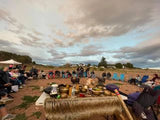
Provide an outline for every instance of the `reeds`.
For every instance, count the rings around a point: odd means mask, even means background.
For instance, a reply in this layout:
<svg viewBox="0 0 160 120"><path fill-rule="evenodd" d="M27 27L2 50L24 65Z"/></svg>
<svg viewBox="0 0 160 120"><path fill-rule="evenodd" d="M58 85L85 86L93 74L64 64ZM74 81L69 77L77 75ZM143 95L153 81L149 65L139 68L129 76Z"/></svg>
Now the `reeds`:
<svg viewBox="0 0 160 120"><path fill-rule="evenodd" d="M77 98L59 99L52 99L50 98L45 100L45 105L44 105L46 113L46 116L47 120L87 120L92 116L100 115L101 116L110 116L115 115L113 116L118 116L118 119L115 120L122 120L120 116L123 112L123 109L119 100L117 97L118 96L108 96L106 97L95 97L81 98Z"/></svg>

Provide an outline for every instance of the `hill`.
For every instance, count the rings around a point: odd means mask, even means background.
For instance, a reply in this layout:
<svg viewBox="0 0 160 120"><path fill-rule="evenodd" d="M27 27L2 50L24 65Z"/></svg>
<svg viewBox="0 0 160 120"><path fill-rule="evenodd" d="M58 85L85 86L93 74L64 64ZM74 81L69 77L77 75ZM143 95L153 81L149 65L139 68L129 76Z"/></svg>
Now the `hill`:
<svg viewBox="0 0 160 120"><path fill-rule="evenodd" d="M18 55L14 53L7 52L3 51L0 51L0 61L9 60L9 59L13 59L19 62L23 63L28 64L32 63L32 58L30 56L24 55Z"/></svg>

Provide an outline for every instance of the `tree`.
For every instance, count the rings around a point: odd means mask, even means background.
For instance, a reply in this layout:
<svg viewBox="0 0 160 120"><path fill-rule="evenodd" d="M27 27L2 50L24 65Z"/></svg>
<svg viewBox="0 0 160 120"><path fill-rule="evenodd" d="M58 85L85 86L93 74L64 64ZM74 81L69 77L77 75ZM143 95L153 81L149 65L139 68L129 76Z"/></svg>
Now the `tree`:
<svg viewBox="0 0 160 120"><path fill-rule="evenodd" d="M134 68L133 64L129 63L127 63L126 62L125 67L130 68Z"/></svg>
<svg viewBox="0 0 160 120"><path fill-rule="evenodd" d="M63 66L67 68L71 67L71 64L70 63L67 63Z"/></svg>
<svg viewBox="0 0 160 120"><path fill-rule="evenodd" d="M33 60L32 64L36 64L35 60L34 62Z"/></svg>
<svg viewBox="0 0 160 120"><path fill-rule="evenodd" d="M123 65L120 63L116 63L115 66L117 68L122 69Z"/></svg>
<svg viewBox="0 0 160 120"><path fill-rule="evenodd" d="M92 66L91 65L90 62L87 66L88 67Z"/></svg>
<svg viewBox="0 0 160 120"><path fill-rule="evenodd" d="M106 58L102 57L101 61L99 62L98 67L105 66L103 67L107 67L107 63Z"/></svg>

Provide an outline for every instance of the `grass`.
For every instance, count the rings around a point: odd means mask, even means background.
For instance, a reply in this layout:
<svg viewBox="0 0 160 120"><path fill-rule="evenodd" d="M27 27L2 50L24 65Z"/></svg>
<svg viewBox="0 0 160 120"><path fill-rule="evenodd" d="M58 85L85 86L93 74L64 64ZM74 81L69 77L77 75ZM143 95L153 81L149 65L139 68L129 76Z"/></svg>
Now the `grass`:
<svg viewBox="0 0 160 120"><path fill-rule="evenodd" d="M27 109L32 103L36 102L37 98L38 100L38 96L32 96L34 97L30 96L24 96L22 99L23 101L20 105L16 106L16 109L24 109L22 108Z"/></svg>
<svg viewBox="0 0 160 120"><path fill-rule="evenodd" d="M41 116L42 114L39 110L38 112L34 112L30 117L35 116L38 120Z"/></svg>
<svg viewBox="0 0 160 120"><path fill-rule="evenodd" d="M12 120L27 120L26 114L24 113L20 114L17 114L15 118Z"/></svg>
<svg viewBox="0 0 160 120"><path fill-rule="evenodd" d="M32 88L32 90L39 90L40 88L40 86L34 85L30 86L28 86Z"/></svg>

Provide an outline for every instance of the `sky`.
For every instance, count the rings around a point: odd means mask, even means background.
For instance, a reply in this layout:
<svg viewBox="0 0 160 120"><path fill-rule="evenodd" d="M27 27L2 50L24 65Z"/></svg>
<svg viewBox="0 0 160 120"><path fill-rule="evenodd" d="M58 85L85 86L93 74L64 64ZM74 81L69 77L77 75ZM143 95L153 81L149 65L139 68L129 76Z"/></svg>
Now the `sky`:
<svg viewBox="0 0 160 120"><path fill-rule="evenodd" d="M103 56L105 57L107 62L112 64L118 62L125 63L129 62L134 64L134 66L144 68L151 68L160 67L160 6L160 0L119 0L121 1L113 0L0 0L0 50L15 53L22 55L29 55L37 63L51 65L62 65L66 63L70 63L74 64L79 63L88 63L97 64Z"/></svg>

